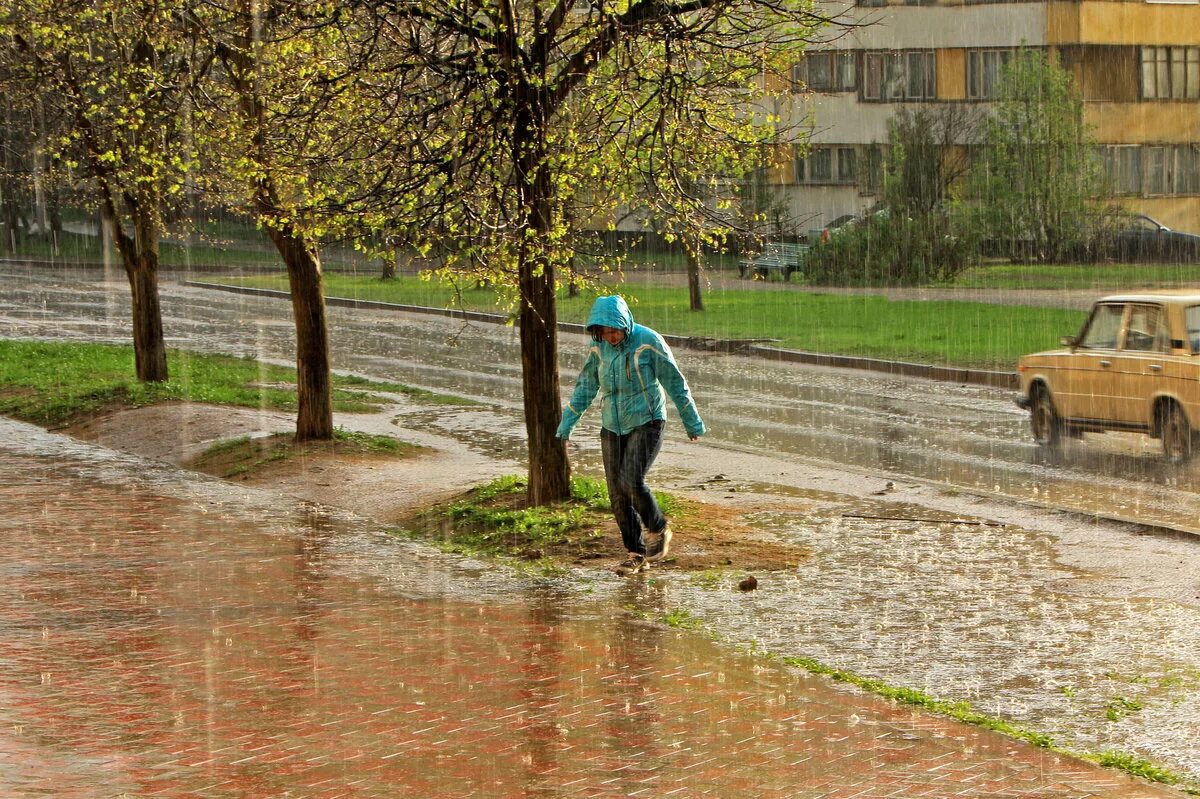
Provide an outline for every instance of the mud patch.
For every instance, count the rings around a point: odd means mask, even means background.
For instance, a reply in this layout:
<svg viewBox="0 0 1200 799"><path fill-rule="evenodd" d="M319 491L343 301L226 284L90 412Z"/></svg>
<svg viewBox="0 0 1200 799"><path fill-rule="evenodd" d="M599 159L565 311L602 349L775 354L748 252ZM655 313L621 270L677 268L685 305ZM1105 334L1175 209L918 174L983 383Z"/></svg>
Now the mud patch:
<svg viewBox="0 0 1200 799"><path fill-rule="evenodd" d="M482 500L474 489L444 502L417 510L400 518L400 528L406 533L460 551L543 562L547 566L606 566L627 556L616 523L609 511L590 508L574 501L554 506L549 512L562 517L577 516L577 523L546 534L544 524L533 530L516 523L499 530L479 517L489 515L494 519L529 510L523 493L507 493ZM794 569L810 555L807 548L776 539L747 523L745 515L737 510L688 498L679 500L680 506L670 517L674 535L669 557L654 564L653 571L679 572L734 571L774 572ZM471 515L459 511L466 505L476 510Z"/></svg>

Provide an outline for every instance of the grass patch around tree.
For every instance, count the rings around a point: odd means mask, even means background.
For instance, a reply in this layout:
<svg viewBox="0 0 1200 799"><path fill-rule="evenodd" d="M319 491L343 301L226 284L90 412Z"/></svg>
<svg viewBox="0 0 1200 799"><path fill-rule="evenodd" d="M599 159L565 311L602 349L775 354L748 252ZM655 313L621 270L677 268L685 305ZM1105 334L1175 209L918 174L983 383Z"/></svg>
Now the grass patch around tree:
<svg viewBox="0 0 1200 799"><path fill-rule="evenodd" d="M572 476L570 500L552 505L529 507L527 501L527 478L510 474L473 489L451 502L424 508L403 521L396 534L431 542L445 551L477 557L495 558L511 562L533 562L541 572L560 573L572 564L623 553L612 519L607 488L602 480L580 476ZM673 515L684 511L683 503L669 494L654 492L664 514Z"/></svg>
<svg viewBox="0 0 1200 799"><path fill-rule="evenodd" d="M335 430L333 441L297 442L293 433L282 433L259 437L244 436L220 442L210 447L186 464L189 468L226 479L249 477L272 465L282 465L295 459L327 455L343 460L358 460L403 458L424 448L391 437L347 430L339 427Z"/></svg>
<svg viewBox="0 0 1200 799"><path fill-rule="evenodd" d="M139 407L162 402L184 401L288 411L297 409L296 370L248 359L196 353L174 349L167 351L170 380L160 383L142 383L135 378L133 347L85 343L0 340L0 413L50 428L65 426L84 417L120 407ZM333 375L333 399L335 411L353 413L378 411L388 400L381 393L405 393L424 402L451 402L456 400L398 384L371 381L358 377Z"/></svg>

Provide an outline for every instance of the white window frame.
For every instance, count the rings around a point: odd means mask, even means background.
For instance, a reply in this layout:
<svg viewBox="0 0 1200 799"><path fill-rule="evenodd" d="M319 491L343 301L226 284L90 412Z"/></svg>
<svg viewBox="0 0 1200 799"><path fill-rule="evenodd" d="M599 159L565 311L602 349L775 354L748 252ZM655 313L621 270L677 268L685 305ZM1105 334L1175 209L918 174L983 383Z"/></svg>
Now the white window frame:
<svg viewBox="0 0 1200 799"><path fill-rule="evenodd" d="M860 83L862 87L862 97L863 101L878 102L927 101L936 99L937 93L936 53L931 48L893 51L864 51ZM878 77L878 85L874 85L872 74ZM920 73L914 75L914 64Z"/></svg>
<svg viewBox="0 0 1200 799"><path fill-rule="evenodd" d="M1146 178L1145 187L1145 196L1175 196L1200 194L1200 144L1183 144L1144 145Z"/></svg>
<svg viewBox="0 0 1200 799"><path fill-rule="evenodd" d="M1145 184L1143 155L1141 145L1105 145L1100 148L1105 170L1112 183L1114 192L1120 195L1141 195Z"/></svg>
<svg viewBox="0 0 1200 799"><path fill-rule="evenodd" d="M800 146L796 148L794 167L794 180L797 185L857 185L860 160L855 145L809 145L806 153L802 153ZM814 178L812 166L819 163L823 166L821 177Z"/></svg>
<svg viewBox="0 0 1200 799"><path fill-rule="evenodd" d="M1009 63L1016 53L1016 48L991 48L987 49L968 49L967 54L967 98L973 100L990 100L996 98L1002 70L1005 64Z"/></svg>
<svg viewBox="0 0 1200 799"><path fill-rule="evenodd" d="M1200 100L1200 46L1155 46L1147 45L1140 48L1141 98L1145 100Z"/></svg>
<svg viewBox="0 0 1200 799"><path fill-rule="evenodd" d="M793 82L797 91L810 90L814 92L829 93L856 91L858 86L858 74L856 52L844 50L823 50L806 53L801 61L793 66ZM825 85L818 85L811 80L811 63L818 59L826 61L830 81Z"/></svg>

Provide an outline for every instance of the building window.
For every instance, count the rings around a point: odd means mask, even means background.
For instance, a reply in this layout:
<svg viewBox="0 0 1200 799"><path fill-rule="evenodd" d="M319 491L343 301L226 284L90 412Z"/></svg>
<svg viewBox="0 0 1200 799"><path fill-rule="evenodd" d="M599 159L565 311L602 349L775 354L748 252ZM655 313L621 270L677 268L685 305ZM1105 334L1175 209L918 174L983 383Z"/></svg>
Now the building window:
<svg viewBox="0 0 1200 799"><path fill-rule="evenodd" d="M882 190L883 184L885 151L882 145L872 144L867 149L865 155L865 162L863 191L867 194L876 195Z"/></svg>
<svg viewBox="0 0 1200 799"><path fill-rule="evenodd" d="M1002 69L1013 57L1014 49L996 49L992 50L967 50L967 91L969 99L987 100L996 98Z"/></svg>
<svg viewBox="0 0 1200 799"><path fill-rule="evenodd" d="M1179 47L1145 46L1141 48L1142 74L1142 99L1200 99L1200 47Z"/></svg>
<svg viewBox="0 0 1200 799"><path fill-rule="evenodd" d="M1200 194L1200 145L1195 144L1147 146L1143 148L1145 176L1144 194L1149 195L1175 195Z"/></svg>
<svg viewBox="0 0 1200 799"><path fill-rule="evenodd" d="M806 54L803 60L793 67L793 80L797 90L807 89L819 92L833 92L852 91L857 88L857 73L854 52L823 51Z"/></svg>
<svg viewBox="0 0 1200 799"><path fill-rule="evenodd" d="M1141 147L1136 145L1119 145L1117 146L1105 146L1101 148L1105 169L1115 194L1141 194L1143 181L1142 158Z"/></svg>
<svg viewBox="0 0 1200 799"><path fill-rule="evenodd" d="M797 183L816 184L855 184L857 180L857 154L854 147L846 146L811 146L805 156L801 156L798 149L795 161L795 177Z"/></svg>
<svg viewBox="0 0 1200 799"><path fill-rule="evenodd" d="M918 100L931 100L936 98L936 72L934 51L867 52L863 54L863 96L864 100L889 101Z"/></svg>

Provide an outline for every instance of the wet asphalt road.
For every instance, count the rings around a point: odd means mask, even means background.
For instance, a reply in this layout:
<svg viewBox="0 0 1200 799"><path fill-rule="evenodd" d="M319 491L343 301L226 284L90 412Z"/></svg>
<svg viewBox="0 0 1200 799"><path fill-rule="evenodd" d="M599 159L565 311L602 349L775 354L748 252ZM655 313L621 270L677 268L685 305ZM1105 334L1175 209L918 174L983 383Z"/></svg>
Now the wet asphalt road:
<svg viewBox="0 0 1200 799"><path fill-rule="evenodd" d="M750 453L830 462L874 476L917 480L935 485L1200 533L1200 465L1173 467L1163 462L1155 441L1132 434L1088 434L1082 442L1069 441L1061 452L1049 455L1031 443L1027 413L1015 407L1011 391L695 352L679 352L711 433L707 440ZM468 325L432 317L330 308L335 367L519 408L520 378L519 348L514 328L477 323ZM128 342L128 291L122 275L90 273L79 283L72 274L0 269L0 335L61 337ZM169 344L293 363L290 306L285 302L181 287L167 278L163 285L164 322ZM560 337L564 390L568 390L586 349L582 337L565 334Z"/></svg>
<svg viewBox="0 0 1200 799"><path fill-rule="evenodd" d="M943 697L970 701L982 710L1054 735L1082 749L1131 751L1200 777L1200 575L1195 538L1137 537L1135 528L1093 523L1085 516L1009 512L1013 526L1001 527L853 517L861 509L820 490L865 495L889 478L928 506L986 504L1003 497L1194 530L1200 505L1195 468L1165 467L1152 444L1133 437L1090 437L1049 463L1028 440L1025 416L1005 391L688 352L679 354L713 433L704 440L710 461L689 464L695 473L728 473L752 490L792 492L809 510L761 514L762 529L814 552L796 573L766 585L747 601L693 579L672 580L663 586L667 606L689 608L726 640L817 660ZM331 309L336 368L487 400L492 411L434 411L426 423L445 432L479 440L517 459L522 455L517 344L512 329L396 314ZM108 282L10 270L0 280L0 335L128 341L128 290L119 275ZM291 362L291 323L288 303L164 285L162 292L171 344ZM581 337L562 336L563 374L573 376L585 348ZM594 460L594 448L582 443L576 459ZM663 470L681 459L666 451Z"/></svg>

